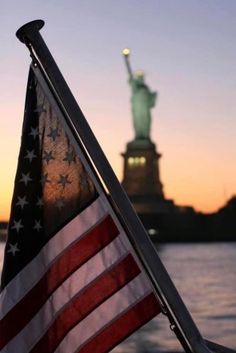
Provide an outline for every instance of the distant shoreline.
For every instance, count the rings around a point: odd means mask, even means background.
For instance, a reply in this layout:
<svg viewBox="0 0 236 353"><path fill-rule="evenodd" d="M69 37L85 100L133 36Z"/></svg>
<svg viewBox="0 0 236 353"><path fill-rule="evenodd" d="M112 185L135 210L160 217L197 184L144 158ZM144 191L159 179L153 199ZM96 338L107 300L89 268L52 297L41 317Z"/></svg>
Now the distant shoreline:
<svg viewBox="0 0 236 353"><path fill-rule="evenodd" d="M234 239L227 239L229 238L224 239L223 237L219 239L206 238L204 239L201 237L199 237L199 241L196 237L190 238L192 237L180 238L175 237L169 233L169 237L167 234L163 235L164 234L158 234L157 236L153 236L149 235L153 243L158 244L172 244L190 243L194 244L205 243L213 243L220 242L218 243L226 242L224 243L235 242L236 240ZM4 228L0 222L0 241L1 243L6 242L7 236L7 223Z"/></svg>
<svg viewBox="0 0 236 353"><path fill-rule="evenodd" d="M205 214L196 212L191 208L184 211L186 212L155 212L155 211L147 213L138 213L139 217L150 236L152 242L159 244L170 243L191 243L193 244L215 242L236 242L236 196L232 196L223 207L213 214ZM0 224L0 241L5 241L7 237L7 230L8 222L2 221Z"/></svg>

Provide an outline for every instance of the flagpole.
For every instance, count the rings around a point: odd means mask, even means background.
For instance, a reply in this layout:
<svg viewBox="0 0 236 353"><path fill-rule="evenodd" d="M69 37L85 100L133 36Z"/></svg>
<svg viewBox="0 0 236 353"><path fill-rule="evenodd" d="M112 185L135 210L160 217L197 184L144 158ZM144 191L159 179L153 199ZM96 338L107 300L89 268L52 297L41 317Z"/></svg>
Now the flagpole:
<svg viewBox="0 0 236 353"><path fill-rule="evenodd" d="M68 120L71 127L75 129L80 138L79 143L84 145L94 165L105 185L113 202L113 206L119 217L128 231L127 234L131 242L138 254L152 282L157 295L163 307L163 312L168 316L173 330L186 352L205 353L210 352L206 344L194 322L163 265L142 224L135 212L113 171L94 135L77 103L52 56L43 39L39 31L44 26L44 21L40 20L36 20L26 24L19 29L16 34L19 40L23 42L29 48L33 61L33 65L38 66L48 84L52 89L58 104Z"/></svg>

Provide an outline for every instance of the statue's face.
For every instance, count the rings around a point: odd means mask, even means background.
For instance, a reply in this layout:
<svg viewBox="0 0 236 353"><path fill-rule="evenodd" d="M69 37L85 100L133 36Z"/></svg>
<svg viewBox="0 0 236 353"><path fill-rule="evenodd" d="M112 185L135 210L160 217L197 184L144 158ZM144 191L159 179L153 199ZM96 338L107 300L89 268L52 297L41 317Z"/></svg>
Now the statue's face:
<svg viewBox="0 0 236 353"><path fill-rule="evenodd" d="M136 77L136 81L139 83L144 83L144 76L142 75L137 75Z"/></svg>
<svg viewBox="0 0 236 353"><path fill-rule="evenodd" d="M135 75L135 78L138 83L144 83L144 72L142 70L138 70Z"/></svg>

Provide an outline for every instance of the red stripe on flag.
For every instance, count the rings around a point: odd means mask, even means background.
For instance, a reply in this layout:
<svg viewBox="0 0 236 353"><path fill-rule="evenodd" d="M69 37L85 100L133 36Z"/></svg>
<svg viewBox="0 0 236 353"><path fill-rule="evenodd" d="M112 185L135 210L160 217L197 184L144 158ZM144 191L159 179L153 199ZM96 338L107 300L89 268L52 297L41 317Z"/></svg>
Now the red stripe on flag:
<svg viewBox="0 0 236 353"><path fill-rule="evenodd" d="M17 303L13 308L0 322L0 330L1 334L0 339L0 350L20 331L24 328L24 327L40 309L55 290L74 272L118 236L119 232L111 217L107 216L104 220L87 233L77 242L63 252L39 281L25 296L22 300Z"/></svg>
<svg viewBox="0 0 236 353"><path fill-rule="evenodd" d="M97 333L97 335L90 340L81 347L77 352L82 353L104 353L108 352L123 340L131 334L140 327L150 320L155 316L161 312L159 304L156 298L153 293L151 293L126 312L104 329Z"/></svg>
<svg viewBox="0 0 236 353"><path fill-rule="evenodd" d="M130 254L110 270L97 277L80 295L70 302L66 308L59 314L47 332L30 352L31 353L39 353L43 352L52 353L70 330L86 317L91 312L108 298L118 291L140 273L140 270L132 256Z"/></svg>

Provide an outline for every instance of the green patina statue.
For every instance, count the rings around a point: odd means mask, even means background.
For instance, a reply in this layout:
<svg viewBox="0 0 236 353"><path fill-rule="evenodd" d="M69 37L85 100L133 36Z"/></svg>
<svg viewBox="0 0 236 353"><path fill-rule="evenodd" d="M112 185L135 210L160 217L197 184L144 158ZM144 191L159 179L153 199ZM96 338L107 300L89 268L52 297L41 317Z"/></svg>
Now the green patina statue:
<svg viewBox="0 0 236 353"><path fill-rule="evenodd" d="M151 92L149 88L144 81L144 76L143 72L139 72L134 76L132 72L129 60L129 56L130 52L129 49L124 49L123 52L124 57L129 76L129 81L132 91L132 95L131 99L132 109L133 123L135 134L135 140L150 140L151 115L150 111L155 105L157 93L155 92Z"/></svg>

